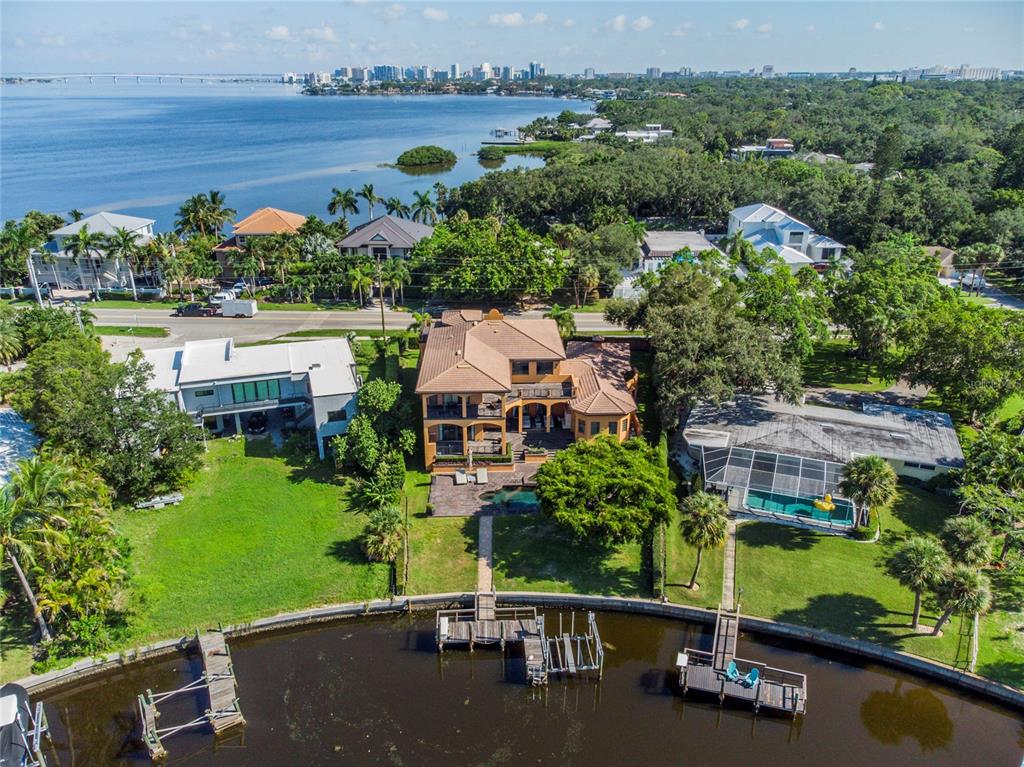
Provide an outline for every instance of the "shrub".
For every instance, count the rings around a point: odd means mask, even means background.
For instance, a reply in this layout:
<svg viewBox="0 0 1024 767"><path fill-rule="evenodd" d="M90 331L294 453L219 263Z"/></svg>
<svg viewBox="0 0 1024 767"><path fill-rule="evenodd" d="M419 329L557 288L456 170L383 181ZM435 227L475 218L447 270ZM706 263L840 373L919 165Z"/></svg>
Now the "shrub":
<svg viewBox="0 0 1024 767"><path fill-rule="evenodd" d="M484 146L477 152L477 156L480 160L489 161L503 161L505 158L505 152L499 146Z"/></svg>
<svg viewBox="0 0 1024 767"><path fill-rule="evenodd" d="M452 166L458 161L454 152L434 145L423 145L403 152L398 158L396 164L403 167L411 167L435 165Z"/></svg>

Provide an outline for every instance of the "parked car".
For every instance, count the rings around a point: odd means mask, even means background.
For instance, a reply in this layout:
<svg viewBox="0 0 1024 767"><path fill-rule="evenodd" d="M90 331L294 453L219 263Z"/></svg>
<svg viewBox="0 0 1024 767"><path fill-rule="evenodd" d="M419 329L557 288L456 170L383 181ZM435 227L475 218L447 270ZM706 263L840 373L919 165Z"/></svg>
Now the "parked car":
<svg viewBox="0 0 1024 767"><path fill-rule="evenodd" d="M256 282L257 286L263 287L272 285L276 282L273 278L267 277L261 277Z"/></svg>
<svg viewBox="0 0 1024 767"><path fill-rule="evenodd" d="M237 295L242 295L246 291L247 287L246 283L242 280L238 280L233 284L231 289Z"/></svg>
<svg viewBox="0 0 1024 767"><path fill-rule="evenodd" d="M211 317L216 315L218 311L216 307L197 303L185 303L179 305L175 312L175 316L184 317Z"/></svg>
<svg viewBox="0 0 1024 767"><path fill-rule="evenodd" d="M987 288L987 283L984 277L977 273L973 272L972 273L962 276L960 280L961 287L980 290Z"/></svg>
<svg viewBox="0 0 1024 767"><path fill-rule="evenodd" d="M234 291L230 290L223 290L215 293L209 297L209 303L214 306L218 306L225 301L232 300L236 298Z"/></svg>
<svg viewBox="0 0 1024 767"><path fill-rule="evenodd" d="M261 412L257 412L250 415L247 421L246 430L251 434L262 434L266 432L267 424L267 417L265 413Z"/></svg>

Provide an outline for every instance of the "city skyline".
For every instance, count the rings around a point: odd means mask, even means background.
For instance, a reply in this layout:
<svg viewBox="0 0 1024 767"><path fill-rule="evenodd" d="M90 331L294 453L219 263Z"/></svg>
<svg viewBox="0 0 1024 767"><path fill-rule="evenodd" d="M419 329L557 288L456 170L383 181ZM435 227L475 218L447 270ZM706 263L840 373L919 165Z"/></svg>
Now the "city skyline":
<svg viewBox="0 0 1024 767"><path fill-rule="evenodd" d="M0 7L4 74L124 71L199 73L268 73L292 71L332 71L338 67L389 64L447 69L456 62L465 70L484 63L525 69L531 60L545 62L548 73L627 72L691 70L744 71L770 64L778 71L898 70L936 65L1024 69L1024 4L999 2L901 3L600 3L566 2L400 3L351 1L343 4L295 2L247 3L224 0L215 3L163 2L4 2Z"/></svg>

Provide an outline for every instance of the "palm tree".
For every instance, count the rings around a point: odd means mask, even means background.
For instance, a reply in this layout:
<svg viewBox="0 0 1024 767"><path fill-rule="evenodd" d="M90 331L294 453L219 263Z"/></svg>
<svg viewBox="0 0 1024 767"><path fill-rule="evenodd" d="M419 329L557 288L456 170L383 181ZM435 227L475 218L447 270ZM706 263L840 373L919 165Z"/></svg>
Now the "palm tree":
<svg viewBox="0 0 1024 767"><path fill-rule="evenodd" d="M65 243L65 250L78 260L82 257L90 258L95 255L99 258L102 254L102 249L106 244L106 239L102 233L89 231L88 225L83 225L73 237ZM93 271L97 289L100 287L97 270L93 264ZM81 278L81 266L79 260L79 274ZM86 288L82 280L82 289Z"/></svg>
<svg viewBox="0 0 1024 767"><path fill-rule="evenodd" d="M81 210L77 209L72 209L69 211L69 215L73 223L79 221L84 218L84 214Z"/></svg>
<svg viewBox="0 0 1024 767"><path fill-rule="evenodd" d="M954 613L965 615L986 612L991 605L991 584L989 578L967 564L955 564L935 588L935 596L943 611L933 630L933 635L940 635L942 627Z"/></svg>
<svg viewBox="0 0 1024 767"><path fill-rule="evenodd" d="M409 266L406 260L401 258L392 258L387 262L386 267L389 278L389 283L392 288L398 288L401 304L404 305L404 285L410 281L412 276ZM392 299L394 304L394 293Z"/></svg>
<svg viewBox="0 0 1024 767"><path fill-rule="evenodd" d="M191 233L197 233L204 236L207 232L207 210L208 202L204 194L196 194L187 199L180 207L176 215L175 232L180 235L187 235Z"/></svg>
<svg viewBox="0 0 1024 767"><path fill-rule="evenodd" d="M635 241L638 245L642 243L646 236L646 229L643 223L636 219L630 218L624 222L624 226L629 230Z"/></svg>
<svg viewBox="0 0 1024 767"><path fill-rule="evenodd" d="M212 233L219 238L221 234L224 225L236 216L237 212L236 210L226 207L224 194L217 190L210 190L206 196L207 201L206 208L206 216L208 224Z"/></svg>
<svg viewBox="0 0 1024 767"><path fill-rule="evenodd" d="M860 509L859 524L867 524L871 508L888 505L895 499L897 491L897 476L891 465L879 456L871 455L856 458L847 463L843 470L843 478L840 484L840 491Z"/></svg>
<svg viewBox="0 0 1024 767"><path fill-rule="evenodd" d="M423 192L413 191L414 199L412 206L412 216L413 220L418 222L432 225L436 223L438 216L437 209L431 198L429 191Z"/></svg>
<svg viewBox="0 0 1024 767"><path fill-rule="evenodd" d="M134 263L139 251L139 247L137 241L139 237L138 233L130 231L118 226L107 242L107 253L115 259L115 271L119 272L122 257L128 266L130 282L134 300L138 299L134 276Z"/></svg>
<svg viewBox="0 0 1024 767"><path fill-rule="evenodd" d="M151 264L155 264L163 280L167 282L167 288L172 281L167 269L167 261L176 259L177 250L181 243L177 235L172 232L164 232L156 235L147 245L145 249L146 254L145 259Z"/></svg>
<svg viewBox="0 0 1024 767"><path fill-rule="evenodd" d="M364 184L362 188L357 192L357 196L365 200L368 206L368 214L370 219L373 219L373 214L374 206L382 201L382 198L377 195L372 184Z"/></svg>
<svg viewBox="0 0 1024 767"><path fill-rule="evenodd" d="M331 197L327 206L328 213L331 215L339 215L347 221L347 214L358 214L358 207L357 196L354 190L348 188L343 190L334 187L331 192Z"/></svg>
<svg viewBox="0 0 1024 767"><path fill-rule="evenodd" d="M361 307L365 302L364 298L365 292L372 290L373 280L371 268L368 264L357 262L350 267L348 274L349 286L355 299L358 295L358 302Z"/></svg>
<svg viewBox="0 0 1024 767"><path fill-rule="evenodd" d="M408 218L410 214L411 210L409 206L401 201L399 197L389 197L384 203L388 214L396 216L400 218Z"/></svg>
<svg viewBox="0 0 1024 767"><path fill-rule="evenodd" d="M919 626L922 596L925 591L936 587L950 567L950 559L938 540L931 537L917 536L909 539L896 550L888 562L890 572L904 587L909 589L914 593L915 599L912 623L912 629L917 630Z"/></svg>
<svg viewBox="0 0 1024 767"><path fill-rule="evenodd" d="M984 521L973 515L950 517L944 524L940 537L953 562L977 568L987 564L991 557L991 533Z"/></svg>
<svg viewBox="0 0 1024 767"><path fill-rule="evenodd" d="M406 330L418 334L419 334L424 326L426 324L430 322L431 318L429 313L425 312L411 312L412 319Z"/></svg>
<svg viewBox="0 0 1024 767"><path fill-rule="evenodd" d="M439 217L443 216L444 207L447 200L448 190L447 186L439 181L433 184L433 189L437 203L436 204L436 209Z"/></svg>
<svg viewBox="0 0 1024 767"><path fill-rule="evenodd" d="M558 328L559 333L564 341L572 337L576 331L575 317L570 308L566 307L561 307L556 303L544 314L544 318L554 320Z"/></svg>
<svg viewBox="0 0 1024 767"><path fill-rule="evenodd" d="M0 260L0 284L10 283L14 284L21 279L23 272L22 267L26 266L33 252L41 247L43 238L28 224L23 223L17 226L5 226L0 235L0 252L3 256Z"/></svg>
<svg viewBox="0 0 1024 767"><path fill-rule="evenodd" d="M6 365L9 371L12 363L19 358L24 347L22 331L15 321L14 311L5 306L0 308L0 364Z"/></svg>
<svg viewBox="0 0 1024 767"><path fill-rule="evenodd" d="M368 558L372 561L394 563L402 549L403 537L403 523L401 513L397 507L387 506L370 512L367 524L363 534L363 548Z"/></svg>
<svg viewBox="0 0 1024 767"><path fill-rule="evenodd" d="M34 545L37 540L44 535L42 520L24 508L18 508L6 488L0 492L0 547L14 570L23 593L30 606L40 631L41 639L45 642L52 638L46 621L39 606L38 601L21 565L21 560L31 565L35 560Z"/></svg>
<svg viewBox="0 0 1024 767"><path fill-rule="evenodd" d="M701 490L685 498L681 505L682 516L679 523L681 533L685 542L696 548L696 564L688 587L692 590L696 588L703 550L707 548L717 548L724 545L728 532L727 506L719 496Z"/></svg>

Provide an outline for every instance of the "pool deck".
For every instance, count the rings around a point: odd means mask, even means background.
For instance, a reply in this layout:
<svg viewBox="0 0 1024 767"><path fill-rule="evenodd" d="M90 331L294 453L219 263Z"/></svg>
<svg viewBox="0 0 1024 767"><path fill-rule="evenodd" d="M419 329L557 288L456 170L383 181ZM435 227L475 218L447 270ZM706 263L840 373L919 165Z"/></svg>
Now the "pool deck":
<svg viewBox="0 0 1024 767"><path fill-rule="evenodd" d="M488 471L488 482L477 484L455 485L454 476L450 474L433 474L429 495L433 516L442 517L463 517L528 512L533 510L509 505L491 503L480 499L480 494L496 491L508 486L532 485L534 475L541 464L524 464L511 471Z"/></svg>

